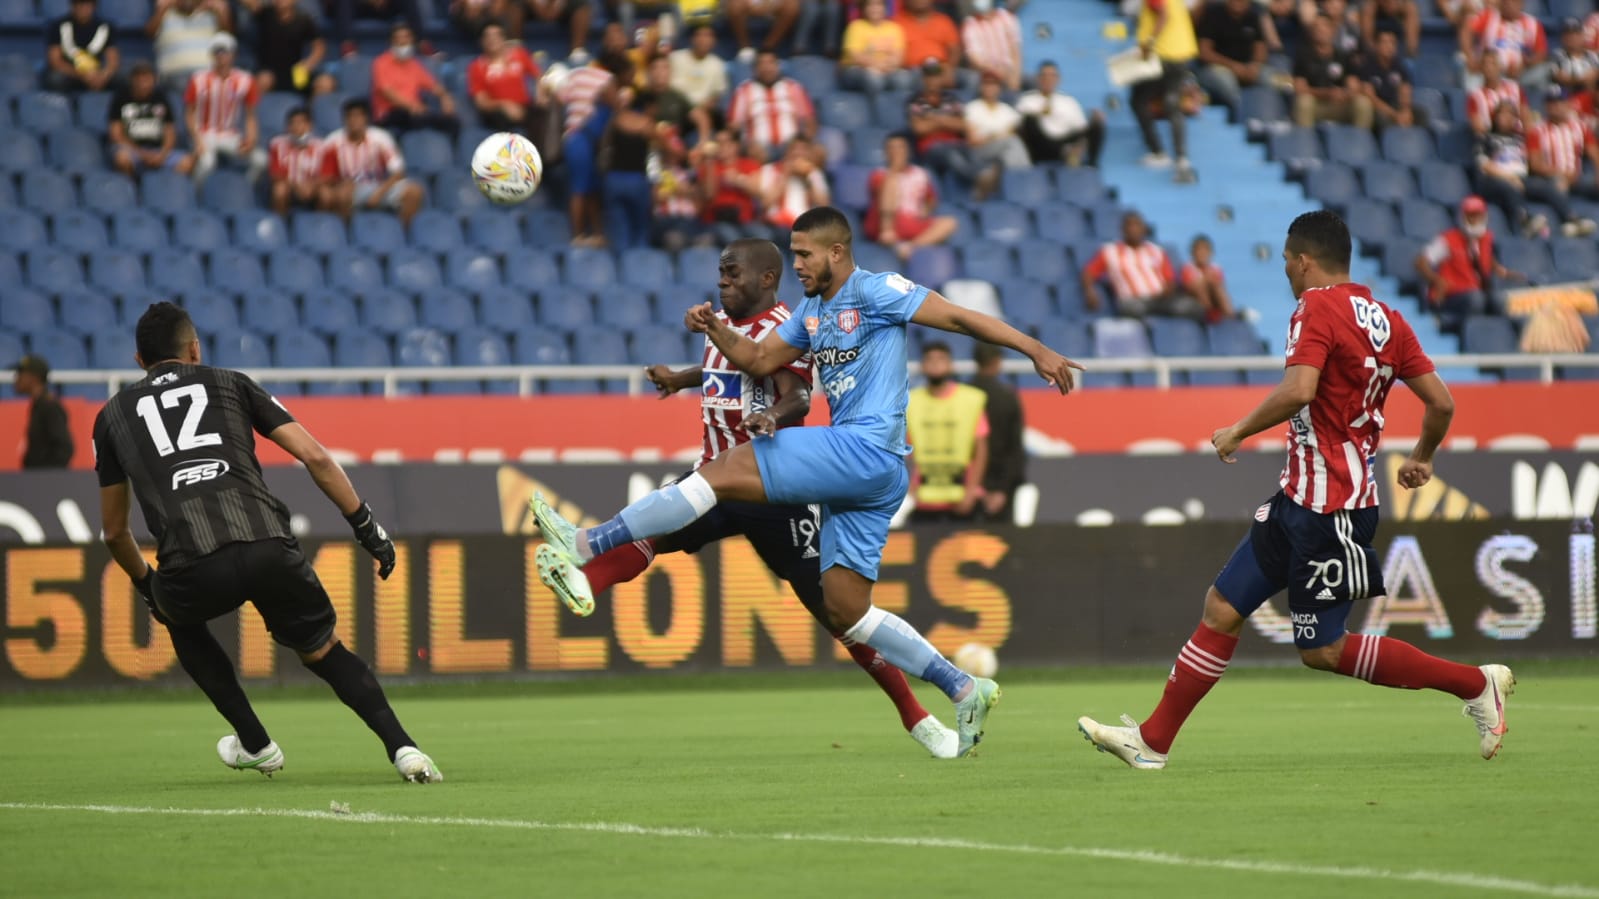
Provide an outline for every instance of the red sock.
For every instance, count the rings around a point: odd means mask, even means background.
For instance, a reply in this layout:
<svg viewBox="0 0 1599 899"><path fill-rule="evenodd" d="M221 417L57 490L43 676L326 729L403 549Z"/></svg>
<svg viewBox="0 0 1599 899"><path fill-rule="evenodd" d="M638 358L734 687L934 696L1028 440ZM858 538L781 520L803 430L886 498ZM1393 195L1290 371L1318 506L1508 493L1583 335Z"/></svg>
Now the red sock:
<svg viewBox="0 0 1599 899"><path fill-rule="evenodd" d="M853 660L870 675L895 704L905 730L909 731L929 714L916 698L904 674L898 668L887 662L877 650L863 643L848 643L847 647Z"/></svg>
<svg viewBox="0 0 1599 899"><path fill-rule="evenodd" d="M1337 673L1365 680L1376 685L1409 689L1431 688L1451 694L1468 701L1480 695L1486 687L1486 678L1480 669L1432 656L1401 640L1371 635L1349 634L1338 662Z"/></svg>
<svg viewBox="0 0 1599 899"><path fill-rule="evenodd" d="M616 584L628 582L640 576L649 566L655 557L653 541L641 540L633 543L617 547L590 560L582 569L588 579L594 593L598 594Z"/></svg>
<svg viewBox="0 0 1599 899"><path fill-rule="evenodd" d="M1169 678L1161 700L1154 711L1140 726L1141 735L1150 748L1159 753L1167 753L1179 730L1192 711L1225 672L1239 640L1238 636L1220 633L1201 623L1180 652Z"/></svg>

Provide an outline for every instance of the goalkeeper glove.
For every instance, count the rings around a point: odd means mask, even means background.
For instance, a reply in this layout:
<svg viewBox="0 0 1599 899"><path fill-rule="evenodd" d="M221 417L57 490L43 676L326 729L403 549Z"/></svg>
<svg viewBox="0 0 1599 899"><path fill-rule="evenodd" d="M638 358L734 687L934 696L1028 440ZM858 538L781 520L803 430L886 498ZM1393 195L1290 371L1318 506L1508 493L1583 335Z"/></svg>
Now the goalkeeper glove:
<svg viewBox="0 0 1599 899"><path fill-rule="evenodd" d="M136 590L156 621L164 625L171 623L159 611L154 598L153 587L153 579L155 571L152 567L147 566L145 573L141 578L133 579L132 583Z"/></svg>
<svg viewBox="0 0 1599 899"><path fill-rule="evenodd" d="M352 528L357 542L379 562L379 578L386 579L396 566L396 552L392 541L382 526L377 523L370 507L363 501L356 511L344 516Z"/></svg>

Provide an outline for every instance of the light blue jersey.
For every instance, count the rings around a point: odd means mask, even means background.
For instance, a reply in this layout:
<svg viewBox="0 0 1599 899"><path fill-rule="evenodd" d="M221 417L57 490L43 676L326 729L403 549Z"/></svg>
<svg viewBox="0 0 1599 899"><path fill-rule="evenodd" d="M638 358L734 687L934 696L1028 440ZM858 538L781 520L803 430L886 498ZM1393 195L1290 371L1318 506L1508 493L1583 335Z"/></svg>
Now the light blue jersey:
<svg viewBox="0 0 1599 899"><path fill-rule="evenodd" d="M777 336L793 347L811 352L819 367L820 385L828 397L832 427L853 432L873 445L901 456L907 455L905 414L908 398L906 327L929 293L928 289L894 273L874 273L855 268L833 299L824 302L820 296L806 298L795 307L792 316L777 328Z"/></svg>

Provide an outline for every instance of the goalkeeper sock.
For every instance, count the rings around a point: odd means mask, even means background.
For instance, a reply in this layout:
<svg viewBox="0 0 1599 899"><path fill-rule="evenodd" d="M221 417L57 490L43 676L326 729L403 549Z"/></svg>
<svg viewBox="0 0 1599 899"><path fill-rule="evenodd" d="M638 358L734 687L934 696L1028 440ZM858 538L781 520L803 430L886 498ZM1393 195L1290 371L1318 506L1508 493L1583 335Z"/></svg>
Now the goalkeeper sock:
<svg viewBox="0 0 1599 899"><path fill-rule="evenodd" d="M338 642L318 661L305 663L307 668L330 685L340 700L355 712L382 741L391 762L400 748L416 745L400 724L374 674L365 662Z"/></svg>
<svg viewBox="0 0 1599 899"><path fill-rule="evenodd" d="M179 663L233 729L243 748L252 755L265 749L271 740L250 704L238 680L232 661L206 626L198 625L182 627L167 626Z"/></svg>
<svg viewBox="0 0 1599 899"><path fill-rule="evenodd" d="M844 634L849 640L871 646L896 667L936 686L953 700L958 701L971 691L974 679L949 662L913 627L898 616L873 606Z"/></svg>
<svg viewBox="0 0 1599 899"><path fill-rule="evenodd" d="M623 509L616 517L596 527L580 530L576 543L580 559L585 562L618 547L639 540L662 536L679 530L706 514L717 502L715 491L697 471L678 482L656 490Z"/></svg>

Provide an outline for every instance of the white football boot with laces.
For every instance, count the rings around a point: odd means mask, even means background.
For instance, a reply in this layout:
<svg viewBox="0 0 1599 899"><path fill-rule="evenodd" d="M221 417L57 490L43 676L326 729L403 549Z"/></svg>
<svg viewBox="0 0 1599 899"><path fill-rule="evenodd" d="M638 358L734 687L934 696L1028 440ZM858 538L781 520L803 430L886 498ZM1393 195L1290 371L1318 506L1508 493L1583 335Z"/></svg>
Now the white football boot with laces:
<svg viewBox="0 0 1599 899"><path fill-rule="evenodd" d="M442 774L429 756L412 746L399 748L394 760L394 766L402 778L409 782L422 784L443 782L444 778Z"/></svg>
<svg viewBox="0 0 1599 899"><path fill-rule="evenodd" d="M1086 740L1094 744L1098 751L1114 755L1133 769L1163 769L1167 762L1167 754L1154 752L1142 738L1139 724L1129 716L1122 715L1123 727L1102 724L1086 716L1078 718L1078 728Z"/></svg>
<svg viewBox="0 0 1599 899"><path fill-rule="evenodd" d="M912 738L936 759L953 759L958 757L960 740L958 732L944 725L934 715L929 715L914 725L909 733Z"/></svg>
<svg viewBox="0 0 1599 899"><path fill-rule="evenodd" d="M218 755L222 763L237 770L254 770L268 777L282 769L284 762L284 754L275 741L270 741L259 753L250 753L245 750L235 734L229 734L219 740L216 747Z"/></svg>
<svg viewBox="0 0 1599 899"><path fill-rule="evenodd" d="M1503 665L1492 664L1479 666L1488 681L1484 690L1478 697L1467 702L1462 713L1473 720L1479 734L1481 757L1486 760L1492 759L1498 752L1503 736L1508 730L1505 714L1505 698L1514 692L1516 681L1511 669Z"/></svg>

